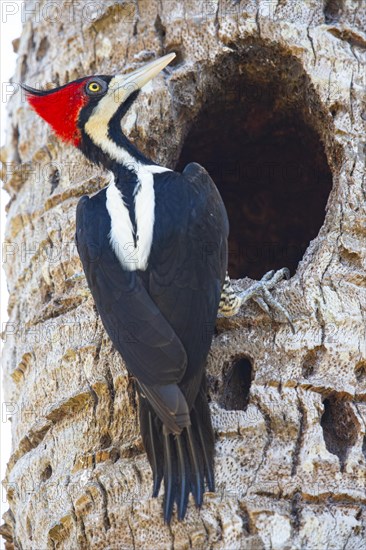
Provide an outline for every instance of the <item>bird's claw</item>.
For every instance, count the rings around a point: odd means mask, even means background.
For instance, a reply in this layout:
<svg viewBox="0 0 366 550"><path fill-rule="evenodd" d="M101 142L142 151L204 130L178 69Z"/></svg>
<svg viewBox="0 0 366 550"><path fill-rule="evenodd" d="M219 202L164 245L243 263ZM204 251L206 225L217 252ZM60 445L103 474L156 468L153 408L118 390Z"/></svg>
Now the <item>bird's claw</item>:
<svg viewBox="0 0 366 550"><path fill-rule="evenodd" d="M247 289L239 294L239 297L241 302L241 306L251 299L252 299L258 304L260 308L273 318L272 312L271 310L277 311L286 318L290 325L293 333L295 333L295 330L291 316L285 308L272 296L270 292L276 285L279 282L285 278L289 280L290 274L288 268L283 268L277 271L272 270L267 272L262 278Z"/></svg>

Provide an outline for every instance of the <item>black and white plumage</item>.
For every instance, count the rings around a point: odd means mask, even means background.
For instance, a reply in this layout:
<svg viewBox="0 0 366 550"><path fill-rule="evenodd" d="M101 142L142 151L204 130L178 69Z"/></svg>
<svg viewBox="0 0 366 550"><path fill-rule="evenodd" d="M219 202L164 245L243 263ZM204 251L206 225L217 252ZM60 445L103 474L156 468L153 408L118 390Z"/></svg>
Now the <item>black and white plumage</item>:
<svg viewBox="0 0 366 550"><path fill-rule="evenodd" d="M121 243L115 241L116 233L113 229L113 219L109 213L112 209L109 192L112 186L123 197L119 189L118 180L91 198L83 197L77 207L77 245L88 282L103 322L114 344L126 361L128 368L141 384L169 384L190 380L207 357L219 304L222 284L225 277L227 256L227 220L220 197L210 178L203 168L196 164L189 164L182 174L168 171L154 175L155 215L152 243L148 256L148 264L138 268L139 257L131 239L122 265L121 254L115 253ZM163 417L172 431L177 432L179 428L171 414ZM187 395L193 395L197 388L191 388ZM137 223L137 243L141 240ZM136 195L143 192L144 182ZM131 264L137 263L137 269L131 269ZM121 249L125 246L123 237Z"/></svg>
<svg viewBox="0 0 366 550"><path fill-rule="evenodd" d="M176 501L179 520L185 517L189 494L193 494L197 506L201 506L206 482L209 490L214 492L214 439L206 393L205 364L210 347L227 267L228 220L220 194L207 172L199 164L191 163L180 173L157 165L148 159L127 140L121 129L121 120L136 98L141 88L173 59L174 54L170 54L127 75L88 77L50 92L38 92L27 87L26 92L30 103L53 127L62 138L73 143L92 161L110 170L109 186L91 197L82 197L77 206L76 225L76 242L88 284L105 328L115 347L121 354L129 371L137 381L141 435L153 473L153 496L157 495L164 478L164 519L169 522ZM54 110L58 96L75 118L75 128L63 126L62 120ZM67 98L68 85L73 95Z"/></svg>
<svg viewBox="0 0 366 550"><path fill-rule="evenodd" d="M189 491L193 492L197 504L201 506L205 475L210 490L214 491L213 458L213 436L205 389L204 366L210 346L227 265L227 245L228 225L225 211L219 193L205 170L197 164L189 164L182 174L168 171L152 175L155 200L153 234L147 265L133 252L138 248L128 247L128 254L121 262L121 254L115 253L119 243L113 242L117 234L118 225L113 232L113 216L109 215L113 208L121 207L118 201L112 206L111 197L118 193L123 197L124 182L117 173L109 187L91 198L83 197L77 207L77 246L88 282L103 323L114 345L124 359L129 370L137 380L140 390L140 419L142 436L154 476L154 496L158 493L161 477L165 477L165 519L169 522L174 500L179 498L178 517L184 517ZM137 217L136 235L138 240L149 241L140 229ZM139 187L135 199L144 192L144 181L137 181L135 185ZM136 270L125 264L136 261Z"/></svg>

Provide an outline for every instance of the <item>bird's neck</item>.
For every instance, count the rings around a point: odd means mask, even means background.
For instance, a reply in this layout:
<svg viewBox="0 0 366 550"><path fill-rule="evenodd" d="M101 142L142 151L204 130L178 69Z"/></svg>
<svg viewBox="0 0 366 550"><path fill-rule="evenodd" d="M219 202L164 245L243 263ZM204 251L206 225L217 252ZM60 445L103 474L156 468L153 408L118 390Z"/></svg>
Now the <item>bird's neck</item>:
<svg viewBox="0 0 366 550"><path fill-rule="evenodd" d="M81 146L81 149L85 156L94 163L100 165L113 172L118 171L122 169L135 171L144 166L159 166L140 151L128 139L121 131L119 135L114 135L109 132L104 134L101 139L97 142L91 139L89 135L84 134Z"/></svg>
<svg viewBox="0 0 366 550"><path fill-rule="evenodd" d="M133 206L135 194L144 186L144 182L149 181L148 175L169 171L169 169L158 165L146 156L127 138L122 129L121 121L137 95L135 92L125 103L118 107L116 111L110 119L104 118L103 114L96 112L84 121L81 121L81 129L82 133L81 148L84 154L93 162L103 166L113 174L113 181L124 197L130 196L131 209Z"/></svg>
<svg viewBox="0 0 366 550"><path fill-rule="evenodd" d="M123 166L126 170L137 171L140 167L147 166L157 166L153 161L146 156L127 138L122 129L121 122L137 96L138 91L130 95L127 101L120 105L110 119L104 116L104 113L95 112L85 121L81 120L82 135L81 148L84 154L93 162L101 165L114 172L119 166Z"/></svg>

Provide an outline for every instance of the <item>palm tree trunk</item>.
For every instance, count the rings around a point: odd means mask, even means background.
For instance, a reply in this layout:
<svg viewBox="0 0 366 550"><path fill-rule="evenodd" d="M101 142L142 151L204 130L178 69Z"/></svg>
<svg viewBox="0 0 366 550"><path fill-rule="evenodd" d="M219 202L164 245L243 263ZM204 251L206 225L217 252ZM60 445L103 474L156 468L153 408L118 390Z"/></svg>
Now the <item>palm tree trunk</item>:
<svg viewBox="0 0 366 550"><path fill-rule="evenodd" d="M10 195L4 262L10 292L9 321L5 328L4 366L8 413L12 423L12 453L4 482L10 507L2 529L7 549L151 548L293 549L351 548L366 549L366 342L365 319L366 302L365 61L365 14L363 0L319 1L202 2L67 2L25 2L28 17L20 39L15 82L63 84L86 74L113 74L174 50L178 56L168 75L157 79L141 96L125 123L126 132L149 157L170 167L180 167L194 159L210 170L226 202L231 225L230 272L240 290L267 271L289 265L293 277L279 285L273 295L290 310L296 331L278 314L272 319L251 302L235 318L219 319L207 367L213 420L216 433L216 494L207 494L200 512L190 504L186 522L163 525L161 499L150 499L152 479L139 434L134 388L124 365L105 334L85 281L73 241L76 203L81 195L94 193L106 184L105 175L73 149L61 144L27 106L19 90L8 103L12 115L7 146L2 151L5 185Z"/></svg>

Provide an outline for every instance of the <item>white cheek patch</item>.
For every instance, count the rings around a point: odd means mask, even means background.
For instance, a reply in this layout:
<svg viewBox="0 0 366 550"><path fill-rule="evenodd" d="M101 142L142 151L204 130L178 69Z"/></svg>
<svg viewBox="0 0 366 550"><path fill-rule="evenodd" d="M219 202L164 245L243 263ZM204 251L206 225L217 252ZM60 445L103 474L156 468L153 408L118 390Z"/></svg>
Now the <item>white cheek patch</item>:
<svg viewBox="0 0 366 550"><path fill-rule="evenodd" d="M121 93L114 91L116 84L116 80L114 77L110 83L108 92L99 102L91 114L84 127L85 131L94 143L115 160L119 160L120 156L119 147L108 137L108 129L109 123L117 111L120 105L126 98L121 95Z"/></svg>
<svg viewBox="0 0 366 550"><path fill-rule="evenodd" d="M141 164L125 150L112 140L108 134L108 129L109 123L121 104L125 101L132 91L136 90L136 85L131 89L132 83L124 88L121 84L119 77L114 77L110 83L108 92L99 102L90 116L84 127L85 131L94 143L114 160L126 166L131 166L137 172ZM157 173L170 170L168 168L152 165L147 167L151 173Z"/></svg>

